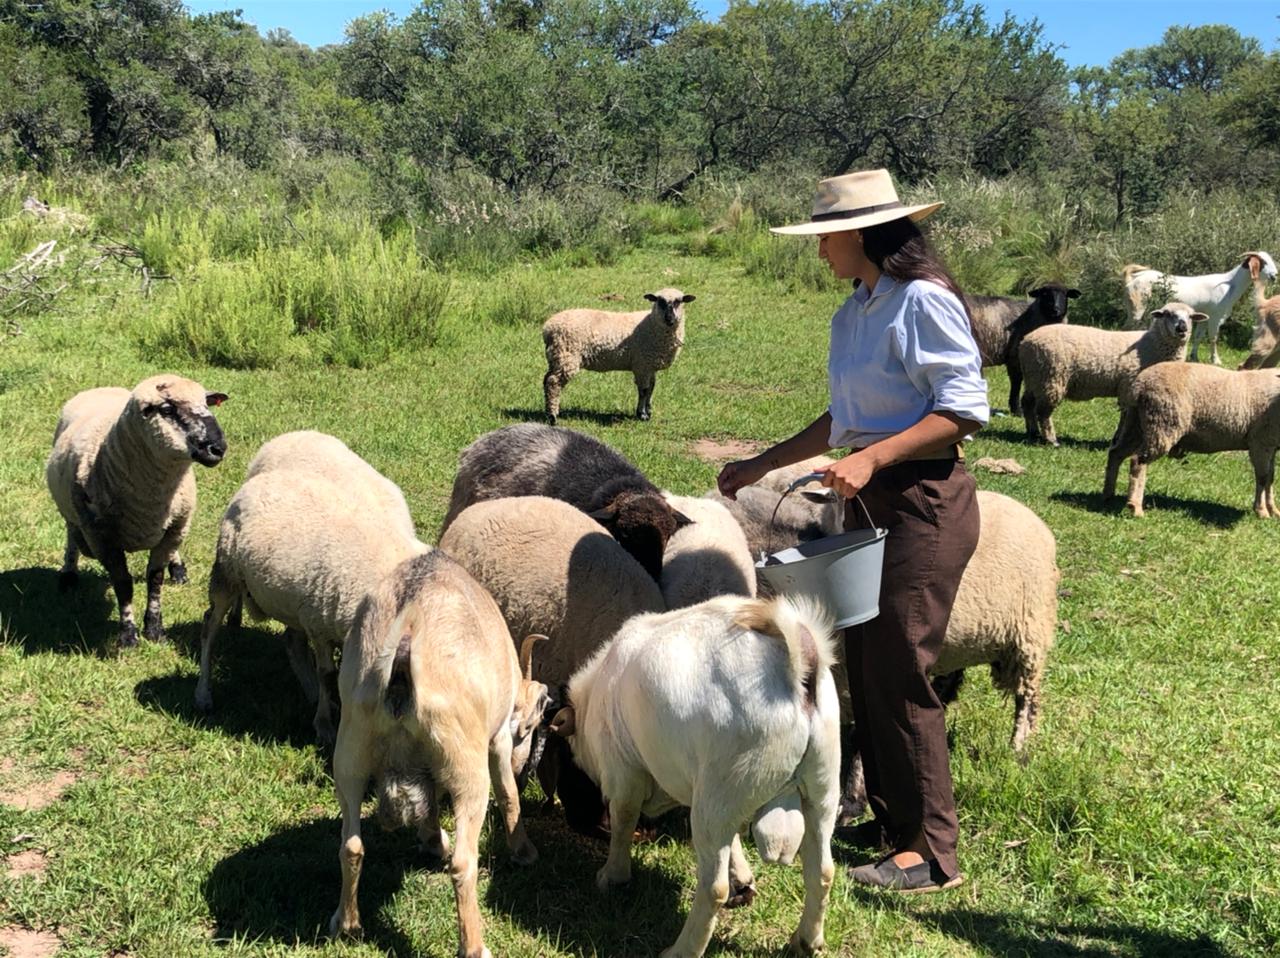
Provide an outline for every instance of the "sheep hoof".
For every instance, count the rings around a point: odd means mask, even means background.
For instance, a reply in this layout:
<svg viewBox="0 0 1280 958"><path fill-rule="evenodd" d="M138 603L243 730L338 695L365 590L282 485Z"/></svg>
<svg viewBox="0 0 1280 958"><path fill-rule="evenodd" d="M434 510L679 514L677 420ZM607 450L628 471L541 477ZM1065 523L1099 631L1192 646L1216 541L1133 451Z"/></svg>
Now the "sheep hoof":
<svg viewBox="0 0 1280 958"><path fill-rule="evenodd" d="M744 885L735 883L731 887L731 893L723 905L727 909L745 907L752 904L757 894L755 881Z"/></svg>
<svg viewBox="0 0 1280 958"><path fill-rule="evenodd" d="M166 643L167 637L161 620L158 616L154 619L149 619L144 622L144 636L150 641L158 643Z"/></svg>
<svg viewBox="0 0 1280 958"><path fill-rule="evenodd" d="M189 581L188 573L184 564L177 561L168 563L168 569L169 579L171 583L176 585L187 584Z"/></svg>
<svg viewBox="0 0 1280 958"><path fill-rule="evenodd" d="M121 626L118 638L118 643L121 648L130 648L138 646L138 635L136 625L131 622Z"/></svg>
<svg viewBox="0 0 1280 958"><path fill-rule="evenodd" d="M652 415L647 411L642 411L637 414L637 418L642 421L649 421Z"/></svg>
<svg viewBox="0 0 1280 958"><path fill-rule="evenodd" d="M825 949L825 940L824 936L820 935L811 941L805 941L798 930L792 936L790 940L790 949L795 953L802 955L811 955Z"/></svg>
<svg viewBox="0 0 1280 958"><path fill-rule="evenodd" d="M557 426L557 416L548 414L547 421L550 426Z"/></svg>
<svg viewBox="0 0 1280 958"><path fill-rule="evenodd" d="M198 689L195 694L194 703L195 710L199 713L205 715L211 714L213 710L213 702L211 694L206 691L202 691Z"/></svg>
<svg viewBox="0 0 1280 958"><path fill-rule="evenodd" d="M74 591L78 584L79 575L77 571L73 569L61 571L58 577L57 588L60 593L64 593Z"/></svg>

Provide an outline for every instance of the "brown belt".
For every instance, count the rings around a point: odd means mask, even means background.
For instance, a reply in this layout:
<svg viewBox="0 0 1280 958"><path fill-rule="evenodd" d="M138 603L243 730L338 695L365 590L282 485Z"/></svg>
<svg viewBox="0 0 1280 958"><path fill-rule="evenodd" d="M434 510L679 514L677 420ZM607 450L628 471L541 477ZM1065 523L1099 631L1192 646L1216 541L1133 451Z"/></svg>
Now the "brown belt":
<svg viewBox="0 0 1280 958"><path fill-rule="evenodd" d="M934 452L917 455L903 461L958 461L963 462L965 458L963 447L960 443L954 443ZM850 452L859 452L868 447L852 448Z"/></svg>

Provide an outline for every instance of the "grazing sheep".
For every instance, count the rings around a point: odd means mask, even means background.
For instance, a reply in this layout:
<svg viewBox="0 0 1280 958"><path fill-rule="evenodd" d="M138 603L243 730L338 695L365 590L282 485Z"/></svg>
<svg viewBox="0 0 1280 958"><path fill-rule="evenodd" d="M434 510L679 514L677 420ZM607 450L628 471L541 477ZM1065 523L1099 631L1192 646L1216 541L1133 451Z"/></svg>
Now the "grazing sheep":
<svg viewBox="0 0 1280 958"><path fill-rule="evenodd" d="M1250 251L1242 254L1239 265L1225 273L1189 277L1167 274L1136 264L1125 265L1122 272L1131 307L1131 329L1141 329L1142 314L1155 287L1163 287L1172 300L1184 303L1206 314L1207 324L1194 332L1191 353L1192 360L1197 360L1199 341L1207 334L1210 343L1212 364L1219 365L1220 361L1217 345L1220 326L1230 314L1235 303L1251 280L1263 276L1269 280L1277 277L1276 264L1265 251Z"/></svg>
<svg viewBox="0 0 1280 958"><path fill-rule="evenodd" d="M442 534L461 511L476 502L513 496L546 496L567 502L600 523L657 581L661 575L663 553L670 537L689 520L672 509L660 492L633 464L603 442L585 434L540 424L527 423L506 426L483 435L462 451Z"/></svg>
<svg viewBox="0 0 1280 958"><path fill-rule="evenodd" d="M1147 465L1168 454L1179 458L1187 453L1207 453L1231 450L1248 450L1255 477L1254 513L1261 518L1279 517L1273 493L1276 448L1280 445L1280 372L1269 370L1226 371L1216 367L1162 362L1138 375L1109 452L1103 494L1108 498L1114 495L1120 461L1132 455L1127 505L1135 516L1142 516Z"/></svg>
<svg viewBox="0 0 1280 958"><path fill-rule="evenodd" d="M1181 302L1171 302L1152 312L1149 330L1141 333L1114 331L1067 325L1045 327L1026 336L1018 350L1027 388L1021 400L1028 438L1042 437L1049 445L1058 445L1051 415L1064 400L1084 400L1102 397L1122 398L1137 372L1151 364L1184 358L1193 323L1204 322L1206 315Z"/></svg>
<svg viewBox="0 0 1280 958"><path fill-rule="evenodd" d="M494 597L513 636L539 632L549 639L539 654L535 676L558 694L575 670L631 617L640 613L665 611L662 595L652 578L598 525L580 511L559 500L530 496L482 501L461 512L440 539L439 547L459 562ZM569 825L589 835L598 829L603 803L596 789L570 766L555 742L538 769L545 795L559 795Z"/></svg>
<svg viewBox="0 0 1280 958"><path fill-rule="evenodd" d="M1065 323L1070 299L1080 296L1080 290L1050 283L1029 291L1031 302L1015 298L968 295L964 297L972 322L972 330L980 351L982 367L1005 365L1010 382L1009 409L1012 414L1019 408L1022 374L1017 348L1026 335L1042 326Z"/></svg>
<svg viewBox="0 0 1280 958"><path fill-rule="evenodd" d="M305 636L314 657L317 693L314 723L318 741L325 746L334 740L333 712L336 701L336 654L353 622L360 602L398 563L430 548L404 532L398 523L377 509L351 509L352 498L361 496L354 481L335 482L321 474L312 475L292 470L273 470L250 477L230 500L221 522L216 557L209 583L209 605L202 628L200 675L195 694L196 709L211 711L211 660L214 641L228 611L243 602L256 618L272 618L284 624L294 670L299 670L298 635Z"/></svg>
<svg viewBox="0 0 1280 958"><path fill-rule="evenodd" d="M1265 281L1258 277L1254 282L1254 302L1258 318L1252 335L1249 354L1238 368L1242 370L1276 367L1280 362L1280 295L1267 298L1265 294Z"/></svg>
<svg viewBox="0 0 1280 958"><path fill-rule="evenodd" d="M524 641L520 663L495 601L456 563L437 550L397 565L363 602L345 647L340 678L343 709L334 761L334 781L343 821L339 858L342 874L341 900L330 922L331 935L358 935L361 930L356 892L365 854L360 834L361 803L370 778L379 780L379 816L389 825L417 825L424 848L440 858L449 853L449 842L439 823L440 799L447 792L452 798L456 832L450 867L459 926L459 955L485 956L477 894L478 846L492 779L514 861L530 865L538 856L524 829L515 777L528 753L527 744L548 702L546 687L531 679L532 635Z"/></svg>
<svg viewBox="0 0 1280 958"><path fill-rule="evenodd" d="M784 498L782 492L753 485L738 490L734 500L728 499L715 490L708 491L704 497L725 507L740 525L746 538L753 562L768 554L839 531L838 526L831 528L832 518L826 514L826 495L798 492ZM758 595L771 595L766 580L761 577L757 583Z"/></svg>
<svg viewBox="0 0 1280 958"><path fill-rule="evenodd" d="M649 310L623 313L592 309L571 309L557 313L547 320L542 330L548 366L544 381L545 411L550 424L555 426L559 413L560 393L571 378L583 369L598 372L629 371L633 374L638 393L636 416L642 420L650 419L656 372L671 367L684 343L684 305L696 298L671 287L644 295L653 305Z"/></svg>
<svg viewBox="0 0 1280 958"><path fill-rule="evenodd" d="M746 537L731 513L721 504L710 500L678 496L666 492L666 498L673 508L692 519L690 524L678 530L669 542L664 556L661 583L662 595L667 609L684 608L717 596L729 594L754 597L756 593L756 571Z"/></svg>
<svg viewBox="0 0 1280 958"><path fill-rule="evenodd" d="M336 437L310 430L282 434L264 443L247 468L246 479L268 471L287 469L323 476L347 487L351 492L369 496L370 504L383 510L401 532L410 537L416 537L414 523L403 494L397 485L385 477Z"/></svg>
<svg viewBox="0 0 1280 958"><path fill-rule="evenodd" d="M136 646L137 631L132 604L133 586L125 553L149 549L146 574L147 598L143 630L146 637L159 642L165 638L161 610L161 592L166 564L175 583L187 580L178 550L189 528L196 504L196 485L190 462L212 467L221 462L227 447L222 430L209 408L226 401L226 394L206 391L199 383L167 373L141 381L132 391L110 387L82 391L63 405L46 468L47 485L66 526L66 543L59 587L74 588L80 552L101 562L109 575L120 610L119 645Z"/></svg>
<svg viewBox="0 0 1280 958"><path fill-rule="evenodd" d="M804 829L801 845L805 890L804 911L791 945L806 954L824 947L823 922L834 869L830 846L839 800L839 708L829 666L833 656L830 620L801 602L721 597L684 610L633 618L571 678L568 704L553 719L552 731L568 738L576 760L609 798L610 852L596 879L602 891L631 880L630 847L638 816L689 806L698 879L692 907L676 942L661 953L666 958L696 958L704 953L719 912L734 889L754 885L738 836L739 827L795 789L799 792Z"/></svg>

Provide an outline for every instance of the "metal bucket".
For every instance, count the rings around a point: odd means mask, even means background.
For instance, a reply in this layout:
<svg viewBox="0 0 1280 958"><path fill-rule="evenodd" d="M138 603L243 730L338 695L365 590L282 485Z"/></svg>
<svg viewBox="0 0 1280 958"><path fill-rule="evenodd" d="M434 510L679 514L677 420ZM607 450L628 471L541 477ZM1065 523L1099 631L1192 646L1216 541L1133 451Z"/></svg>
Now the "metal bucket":
<svg viewBox="0 0 1280 958"><path fill-rule="evenodd" d="M840 629L868 621L877 617L886 530L875 528L864 503L858 498L870 528L852 531L803 543L777 552L756 563L756 567L777 593L793 596L811 596L821 601L835 616L835 628ZM807 482L821 477L805 476L791 486L787 494Z"/></svg>

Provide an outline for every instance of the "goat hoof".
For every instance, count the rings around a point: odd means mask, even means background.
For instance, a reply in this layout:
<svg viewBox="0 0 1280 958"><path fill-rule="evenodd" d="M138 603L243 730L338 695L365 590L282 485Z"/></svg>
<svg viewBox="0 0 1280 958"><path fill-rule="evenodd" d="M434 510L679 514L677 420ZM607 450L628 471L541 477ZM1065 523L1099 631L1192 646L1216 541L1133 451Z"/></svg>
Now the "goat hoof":
<svg viewBox="0 0 1280 958"><path fill-rule="evenodd" d="M344 937L358 939L363 937L363 929L358 920L348 923L343 921L343 915L341 909L332 916L329 925L329 933L332 938Z"/></svg>
<svg viewBox="0 0 1280 958"><path fill-rule="evenodd" d="M724 903L725 909L733 909L748 906L752 904L757 894L755 882L753 881L744 885L732 884L730 897Z"/></svg>
<svg viewBox="0 0 1280 958"><path fill-rule="evenodd" d="M790 947L793 952L802 955L811 955L825 949L825 938L821 934L811 941L805 941L798 930L792 936L790 942Z"/></svg>
<svg viewBox="0 0 1280 958"><path fill-rule="evenodd" d="M213 709L213 701L210 693L197 690L194 700L194 705L195 709L199 714L208 715L212 713Z"/></svg>
<svg viewBox="0 0 1280 958"><path fill-rule="evenodd" d="M599 891L606 893L610 891L613 887L627 884L630 880L630 873L625 874L615 875L611 873L606 865L597 872L596 879L596 884Z"/></svg>
<svg viewBox="0 0 1280 958"><path fill-rule="evenodd" d="M187 584L190 580L185 565L180 562L169 562L168 567L169 580L173 584L178 585Z"/></svg>

